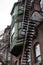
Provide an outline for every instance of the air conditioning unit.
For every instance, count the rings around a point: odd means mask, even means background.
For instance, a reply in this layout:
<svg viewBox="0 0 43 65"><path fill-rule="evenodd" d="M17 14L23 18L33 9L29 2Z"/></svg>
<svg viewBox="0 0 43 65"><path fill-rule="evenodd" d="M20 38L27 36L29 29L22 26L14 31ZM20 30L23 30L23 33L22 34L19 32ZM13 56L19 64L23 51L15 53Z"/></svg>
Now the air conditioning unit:
<svg viewBox="0 0 43 65"><path fill-rule="evenodd" d="M41 65L41 63L36 63L33 65Z"/></svg>

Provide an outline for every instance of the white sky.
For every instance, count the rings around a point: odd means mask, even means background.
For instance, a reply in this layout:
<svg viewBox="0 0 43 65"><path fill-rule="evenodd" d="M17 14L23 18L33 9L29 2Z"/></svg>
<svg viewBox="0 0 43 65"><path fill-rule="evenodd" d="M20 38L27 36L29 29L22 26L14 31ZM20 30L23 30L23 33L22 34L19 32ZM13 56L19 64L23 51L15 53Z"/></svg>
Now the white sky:
<svg viewBox="0 0 43 65"><path fill-rule="evenodd" d="M12 9L14 3L18 1L19 0L0 0L0 31L5 29L7 26L8 25L12 24L11 23L11 17L10 13Z"/></svg>

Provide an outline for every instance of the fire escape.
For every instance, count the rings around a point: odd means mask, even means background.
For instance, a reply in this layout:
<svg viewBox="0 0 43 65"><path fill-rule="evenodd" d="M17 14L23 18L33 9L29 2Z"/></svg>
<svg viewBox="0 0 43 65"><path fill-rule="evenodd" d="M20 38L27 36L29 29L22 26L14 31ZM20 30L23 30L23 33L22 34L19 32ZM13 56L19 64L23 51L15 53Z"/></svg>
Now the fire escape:
<svg viewBox="0 0 43 65"><path fill-rule="evenodd" d="M25 7L24 14L23 27L22 31L25 33L25 38L24 42L23 51L21 62L21 65L28 65L28 61L29 57L28 59L29 54L31 51L32 40L35 33L35 30L37 25L36 21L31 21L30 18L31 11L30 13L32 4L31 0L25 0Z"/></svg>

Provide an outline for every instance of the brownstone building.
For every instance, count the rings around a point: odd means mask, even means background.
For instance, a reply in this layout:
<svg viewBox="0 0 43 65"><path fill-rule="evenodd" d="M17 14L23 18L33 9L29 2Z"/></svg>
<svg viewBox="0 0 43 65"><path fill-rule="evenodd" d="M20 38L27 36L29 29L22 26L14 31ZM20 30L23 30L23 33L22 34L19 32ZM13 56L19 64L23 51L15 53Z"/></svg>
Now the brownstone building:
<svg viewBox="0 0 43 65"><path fill-rule="evenodd" d="M24 1L19 0L20 2L15 3L13 8L11 12L12 17L13 19L12 18L11 31L11 38L10 36L11 42L10 40L11 43L10 50L13 55L12 54L12 58L13 64L11 65L43 65L43 3L42 5L43 1L43 0L22 0ZM21 2L22 4L20 7ZM22 18L21 16L22 14Z"/></svg>
<svg viewBox="0 0 43 65"><path fill-rule="evenodd" d="M0 35L0 37L2 37L0 40L0 65L10 65L8 64L12 65L10 64L11 62L11 55L9 50L10 42L10 30L11 30L10 26L7 26L4 31L2 35Z"/></svg>

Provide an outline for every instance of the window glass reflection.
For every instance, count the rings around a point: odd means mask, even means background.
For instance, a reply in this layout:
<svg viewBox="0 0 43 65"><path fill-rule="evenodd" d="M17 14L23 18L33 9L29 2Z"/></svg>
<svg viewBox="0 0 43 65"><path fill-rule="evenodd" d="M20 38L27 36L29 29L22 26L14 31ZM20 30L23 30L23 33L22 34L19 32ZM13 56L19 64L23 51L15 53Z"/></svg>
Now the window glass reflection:
<svg viewBox="0 0 43 65"><path fill-rule="evenodd" d="M43 0L41 0L40 4L41 8L42 12L43 10Z"/></svg>
<svg viewBox="0 0 43 65"><path fill-rule="evenodd" d="M34 49L35 51L35 60L36 62L40 62L41 64L41 57L40 46L38 42L35 42L38 44L36 44Z"/></svg>

